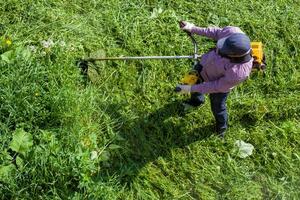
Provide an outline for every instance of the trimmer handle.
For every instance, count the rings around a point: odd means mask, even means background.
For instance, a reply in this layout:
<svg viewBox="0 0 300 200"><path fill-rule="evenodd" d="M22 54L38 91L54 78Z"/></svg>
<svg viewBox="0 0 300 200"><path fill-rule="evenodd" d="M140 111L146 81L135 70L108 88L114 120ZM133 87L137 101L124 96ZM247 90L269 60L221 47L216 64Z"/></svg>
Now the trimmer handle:
<svg viewBox="0 0 300 200"><path fill-rule="evenodd" d="M198 58L198 50L197 43L191 32L184 30L183 31L187 33L187 34L191 39L193 43L194 49L194 59L197 60ZM179 25L181 29L182 28L185 26L185 23L182 21L179 21Z"/></svg>
<svg viewBox="0 0 300 200"><path fill-rule="evenodd" d="M186 25L185 24L183 21L179 21L179 27L182 28ZM189 31L185 30L182 31L186 32L189 36L193 36L192 35Z"/></svg>

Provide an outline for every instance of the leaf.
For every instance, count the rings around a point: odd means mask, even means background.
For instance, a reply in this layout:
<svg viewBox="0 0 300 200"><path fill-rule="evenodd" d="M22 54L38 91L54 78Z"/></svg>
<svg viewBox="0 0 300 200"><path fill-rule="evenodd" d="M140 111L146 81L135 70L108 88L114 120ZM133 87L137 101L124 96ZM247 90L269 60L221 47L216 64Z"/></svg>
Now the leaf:
<svg viewBox="0 0 300 200"><path fill-rule="evenodd" d="M4 166L0 166L0 181L7 183L11 182L12 178L11 178L13 173L15 169L15 166L11 164L10 165Z"/></svg>
<svg viewBox="0 0 300 200"><path fill-rule="evenodd" d="M30 50L27 48L25 48L21 46L17 47L15 50L15 54L19 60L21 57L21 59L28 60L30 58L31 54Z"/></svg>
<svg viewBox="0 0 300 200"><path fill-rule="evenodd" d="M103 151L99 157L100 161L108 161L110 157L110 153L107 151Z"/></svg>
<svg viewBox="0 0 300 200"><path fill-rule="evenodd" d="M21 129L18 129L14 132L13 137L13 138L10 144L10 148L14 151L19 153L23 155L25 155L29 150L32 145L33 145L32 136L30 133L28 133Z"/></svg>
<svg viewBox="0 0 300 200"><path fill-rule="evenodd" d="M30 59L29 58L31 57L31 51L29 49L25 48L24 48L21 53L22 58L26 61Z"/></svg>
<svg viewBox="0 0 300 200"><path fill-rule="evenodd" d="M23 167L24 166L24 162L22 158L18 157L16 159L16 165L19 167Z"/></svg>
<svg viewBox="0 0 300 200"><path fill-rule="evenodd" d="M92 67L89 67L88 70L88 76L91 81L91 82L95 84L96 83L100 83L101 79L102 80L97 71L97 70Z"/></svg>
<svg viewBox="0 0 300 200"><path fill-rule="evenodd" d="M122 147L120 146L115 144L111 144L110 146L109 144L109 149L113 149L111 150L116 149L120 149Z"/></svg>
<svg viewBox="0 0 300 200"><path fill-rule="evenodd" d="M115 140L118 141L125 141L125 140L120 134L116 134L115 136Z"/></svg>
<svg viewBox="0 0 300 200"><path fill-rule="evenodd" d="M163 9L159 7L160 8L154 8L152 13L151 14L150 19L153 19L158 17L163 11Z"/></svg>
<svg viewBox="0 0 300 200"><path fill-rule="evenodd" d="M251 155L252 155L253 149L254 149L253 145L249 143L245 143L245 142L241 140L237 140L235 143L235 145L238 149L238 156L241 158L245 158Z"/></svg>
<svg viewBox="0 0 300 200"><path fill-rule="evenodd" d="M95 58L101 58L106 56L106 54L104 50L101 49L90 53L90 57Z"/></svg>
<svg viewBox="0 0 300 200"><path fill-rule="evenodd" d="M6 53L1 54L1 59L6 62L9 63L11 62L13 51L11 50L9 51L4 52Z"/></svg>

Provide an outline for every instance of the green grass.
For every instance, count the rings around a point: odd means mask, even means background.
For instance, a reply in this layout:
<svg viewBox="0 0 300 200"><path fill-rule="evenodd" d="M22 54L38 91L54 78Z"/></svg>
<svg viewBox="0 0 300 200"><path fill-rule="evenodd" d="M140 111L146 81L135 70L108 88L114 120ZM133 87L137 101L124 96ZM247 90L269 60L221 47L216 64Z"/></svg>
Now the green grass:
<svg viewBox="0 0 300 200"><path fill-rule="evenodd" d="M300 157L299 91L300 2L291 0L269 1L224 1L146 1L89 1L85 0L65 1L29 1L2 0L0 8L0 36L2 41L0 51L0 199L7 199L293 199L300 199ZM178 22L181 18L201 26L239 26L254 40L264 42L268 66L265 77L253 73L251 78L233 90L228 99L230 128L223 142L214 135L212 129L214 121L208 100L203 107L185 115L179 114L178 105L185 97L174 94L173 89L181 78L191 67L191 61L186 60L150 61L122 61L98 63L92 66L89 81L85 81L75 64L77 59L91 56L150 55L190 55L193 49L188 37L178 27ZM255 149L252 155L244 159L238 157L234 144L239 139L253 144ZM204 54L215 42L198 36L199 52ZM12 39L12 46L5 45L5 37ZM53 42L48 49L43 46L42 41Z"/></svg>

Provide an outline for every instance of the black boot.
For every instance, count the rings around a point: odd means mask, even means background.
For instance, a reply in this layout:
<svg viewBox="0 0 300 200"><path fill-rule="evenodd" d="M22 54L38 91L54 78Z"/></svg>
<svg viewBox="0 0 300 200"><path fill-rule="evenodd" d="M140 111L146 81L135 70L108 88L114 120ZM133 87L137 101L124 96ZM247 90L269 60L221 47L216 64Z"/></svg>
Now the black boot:
<svg viewBox="0 0 300 200"><path fill-rule="evenodd" d="M217 136L218 136L222 139L224 139L226 131L226 128L222 128L222 129L217 130Z"/></svg>
<svg viewBox="0 0 300 200"><path fill-rule="evenodd" d="M184 102L184 103L190 105L188 106L197 107L203 105L205 101L204 95L200 93L193 93L191 96L191 98L185 101Z"/></svg>

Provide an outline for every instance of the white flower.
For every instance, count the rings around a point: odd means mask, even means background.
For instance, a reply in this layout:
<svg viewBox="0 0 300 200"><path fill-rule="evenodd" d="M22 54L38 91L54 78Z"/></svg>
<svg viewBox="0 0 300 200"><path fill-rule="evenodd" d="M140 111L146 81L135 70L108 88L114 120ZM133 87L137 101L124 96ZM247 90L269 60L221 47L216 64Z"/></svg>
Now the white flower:
<svg viewBox="0 0 300 200"><path fill-rule="evenodd" d="M49 39L47 41L43 40L42 42L41 40L41 45L45 48L49 48L53 46L54 46L54 44L53 40Z"/></svg>
<svg viewBox="0 0 300 200"><path fill-rule="evenodd" d="M29 45L31 46L28 46L28 48L31 52L36 53L37 49L37 47L33 45Z"/></svg>

